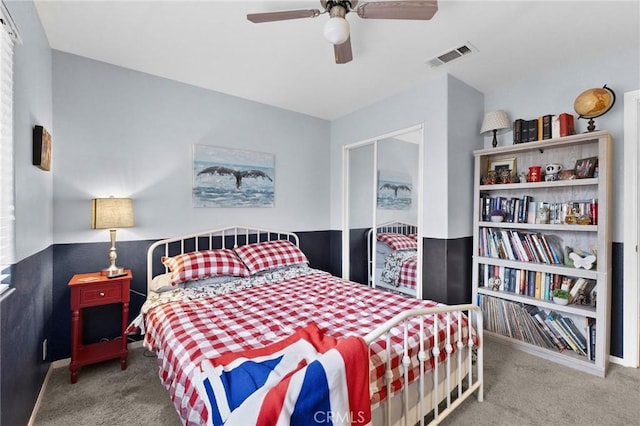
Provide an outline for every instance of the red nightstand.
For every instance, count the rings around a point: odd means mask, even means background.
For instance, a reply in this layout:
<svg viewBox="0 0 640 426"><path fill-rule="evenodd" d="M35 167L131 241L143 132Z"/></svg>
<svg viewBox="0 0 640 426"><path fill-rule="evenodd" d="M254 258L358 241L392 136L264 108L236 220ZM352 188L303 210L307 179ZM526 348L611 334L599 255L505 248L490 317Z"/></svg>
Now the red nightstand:
<svg viewBox="0 0 640 426"><path fill-rule="evenodd" d="M102 277L99 272L74 275L68 284L71 294L72 331L71 340L71 361L69 367L71 374L71 383L76 383L78 367L120 357L121 370L126 369L128 352L125 331L128 321L130 282L132 278L131 271L127 270L125 275L114 278ZM82 308L111 304L113 303L122 303L121 337L112 340L83 345L82 340L83 316L81 312Z"/></svg>

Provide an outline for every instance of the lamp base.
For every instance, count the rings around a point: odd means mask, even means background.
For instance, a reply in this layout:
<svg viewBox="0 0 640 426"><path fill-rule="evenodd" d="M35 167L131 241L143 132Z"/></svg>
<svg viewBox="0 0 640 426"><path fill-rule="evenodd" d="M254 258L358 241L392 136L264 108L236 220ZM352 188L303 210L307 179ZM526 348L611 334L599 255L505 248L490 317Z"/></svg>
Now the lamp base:
<svg viewBox="0 0 640 426"><path fill-rule="evenodd" d="M120 267L111 267L101 270L101 274L102 276L106 276L108 278L113 278L121 276L126 275L126 272L124 268Z"/></svg>

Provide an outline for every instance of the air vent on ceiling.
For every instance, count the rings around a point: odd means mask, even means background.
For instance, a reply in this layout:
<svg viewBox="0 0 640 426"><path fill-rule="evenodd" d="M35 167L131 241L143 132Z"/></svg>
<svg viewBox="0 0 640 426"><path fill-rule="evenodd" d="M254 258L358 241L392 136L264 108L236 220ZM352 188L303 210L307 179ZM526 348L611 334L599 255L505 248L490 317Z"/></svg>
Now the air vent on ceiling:
<svg viewBox="0 0 640 426"><path fill-rule="evenodd" d="M451 50L429 60L428 62L431 67L436 67L442 65L471 54L472 53L478 50L469 43L466 44Z"/></svg>

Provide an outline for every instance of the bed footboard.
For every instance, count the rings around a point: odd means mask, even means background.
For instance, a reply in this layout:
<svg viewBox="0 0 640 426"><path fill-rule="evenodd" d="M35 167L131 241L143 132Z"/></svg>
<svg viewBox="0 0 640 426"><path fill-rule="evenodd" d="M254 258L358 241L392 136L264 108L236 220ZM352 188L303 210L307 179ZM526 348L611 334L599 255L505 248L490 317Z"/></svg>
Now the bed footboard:
<svg viewBox="0 0 640 426"><path fill-rule="evenodd" d="M386 425L438 424L449 414L476 391L478 401L483 401L483 335L482 313L478 306L469 304L410 310L398 315L364 337L368 345L381 337L386 338L386 364L385 379L387 396L374 411L374 418L379 419ZM402 364L403 385L401 390L393 394L391 385L392 367L392 358L399 355L391 344L391 335L399 330L403 333ZM410 341L419 342L417 353L413 355L419 364L418 375L411 383L409 378L410 354ZM438 331L440 323L444 321L446 325L444 337L439 333L433 333L433 344L429 355L426 348L430 346L424 331L428 326ZM454 338L450 331L452 322L458 322L458 330L462 330L461 323L465 317L468 322L467 333L458 332ZM420 336L410 336L408 324L415 321L419 322ZM430 357L432 361L431 369L424 365ZM447 353L446 359L442 362L442 349Z"/></svg>

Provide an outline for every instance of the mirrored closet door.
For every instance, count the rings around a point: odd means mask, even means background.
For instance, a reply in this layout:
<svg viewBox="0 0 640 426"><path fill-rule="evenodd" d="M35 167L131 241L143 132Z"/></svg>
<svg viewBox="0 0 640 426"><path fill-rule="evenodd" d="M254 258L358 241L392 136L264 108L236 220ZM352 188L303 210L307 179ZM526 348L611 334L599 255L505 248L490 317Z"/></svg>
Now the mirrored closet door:
<svg viewBox="0 0 640 426"><path fill-rule="evenodd" d="M402 293L412 297L422 298L421 276L422 272L422 235L420 223L422 219L422 152L423 136L422 125L409 128L345 146L343 153L343 207L343 277L370 286Z"/></svg>

